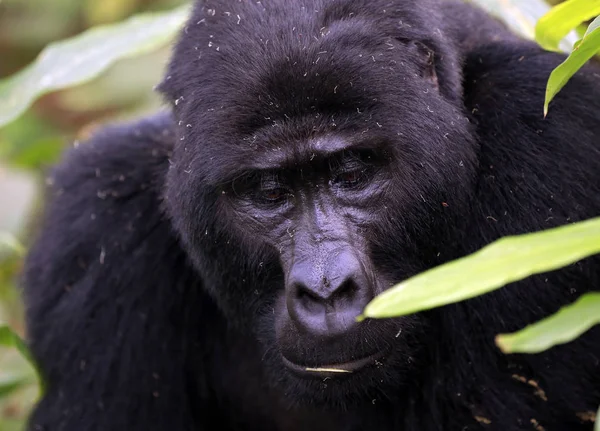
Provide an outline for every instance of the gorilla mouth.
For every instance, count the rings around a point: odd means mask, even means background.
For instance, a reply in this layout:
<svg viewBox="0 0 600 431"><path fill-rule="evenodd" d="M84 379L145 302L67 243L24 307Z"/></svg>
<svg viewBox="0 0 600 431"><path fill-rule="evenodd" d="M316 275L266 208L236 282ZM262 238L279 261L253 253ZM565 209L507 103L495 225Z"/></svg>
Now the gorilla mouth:
<svg viewBox="0 0 600 431"><path fill-rule="evenodd" d="M341 363L329 364L318 366L301 365L291 361L282 355L282 359L285 366L296 375L305 378L325 378L340 377L357 372L369 366L381 364L377 361L382 358L385 352L379 352L357 360Z"/></svg>

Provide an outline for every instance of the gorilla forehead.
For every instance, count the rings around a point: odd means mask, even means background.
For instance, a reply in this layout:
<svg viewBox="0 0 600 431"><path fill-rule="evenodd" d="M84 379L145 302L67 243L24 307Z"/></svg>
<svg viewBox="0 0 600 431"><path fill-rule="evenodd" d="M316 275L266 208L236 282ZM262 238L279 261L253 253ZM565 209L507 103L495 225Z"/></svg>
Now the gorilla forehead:
<svg viewBox="0 0 600 431"><path fill-rule="evenodd" d="M352 27L348 34L355 33L359 37L365 37L369 34L381 34L408 39L428 39L432 37L431 30L432 24L434 32L441 36L435 28L440 21L436 11L436 1L424 0L413 1L365 0L269 0L261 1L249 0L225 0L221 1L197 1L178 48L185 50L192 49L209 53L228 53L236 55L242 63L248 60L253 66L255 53L261 53L267 61L275 46L279 51L281 47L293 48L298 46L305 47L331 33L333 29L343 23L351 22Z"/></svg>
<svg viewBox="0 0 600 431"><path fill-rule="evenodd" d="M286 68L292 66L297 73L296 78L302 77L312 63L315 73L320 70L317 60L322 57L321 68L328 58L321 53L343 52L346 57L352 57L351 53L346 53L346 48L359 46L370 51L385 43L390 37L408 40L420 40L432 42L431 23L437 21L430 1L422 0L416 2L345 0L328 1L324 0L253 1L239 0L198 2L177 46L167 79L161 89L175 97L191 86L214 83L214 87L220 87L219 81L224 80L233 85L237 84L241 87L249 81L258 82L267 70L280 70L283 61ZM234 91L221 91L213 97L219 100ZM306 59L306 64L298 64L299 59ZM441 37L439 30L432 36ZM182 73L183 61L186 67Z"/></svg>
<svg viewBox="0 0 600 431"><path fill-rule="evenodd" d="M177 101L176 110L185 112L186 100L201 92L200 104L211 112L219 112L219 108L234 106L239 111L261 112L260 119L271 113L282 116L335 107L336 111L346 106L377 97L377 83L385 83L385 77L390 78L390 62L396 53L391 52L400 47L398 39L419 40L419 35L413 34L410 17L416 13L390 13L386 20L359 14L374 7L361 9L361 3L356 1L333 2L323 10L319 8L321 2L269 2L266 8L260 2L237 2L212 7L198 3L193 17L185 31L186 37L178 44L170 73L161 88ZM402 73L403 62L397 62L394 69ZM388 73L376 73L382 69ZM224 117L231 118L227 112Z"/></svg>
<svg viewBox="0 0 600 431"><path fill-rule="evenodd" d="M198 157L219 160L224 171L262 150L276 150L333 131L350 135L384 127L391 107L395 113L394 124L415 122L410 118L415 111L415 103L422 95L415 94L415 87L402 85L402 79L414 79L415 71L411 68L412 54L401 41L406 40L423 40L431 46L438 44L430 35L418 34L428 2L404 2L345 0L330 1L297 0L270 2L242 1L198 2L176 50L170 69L160 89L174 102L174 110L180 122L180 140L186 145L199 144L201 148L193 148ZM239 152L223 152L223 144L230 146L236 143ZM181 156L192 164L194 160L189 153ZM210 175L218 180L220 173L212 169ZM285 131L277 131L285 122ZM405 109L395 109L402 104Z"/></svg>

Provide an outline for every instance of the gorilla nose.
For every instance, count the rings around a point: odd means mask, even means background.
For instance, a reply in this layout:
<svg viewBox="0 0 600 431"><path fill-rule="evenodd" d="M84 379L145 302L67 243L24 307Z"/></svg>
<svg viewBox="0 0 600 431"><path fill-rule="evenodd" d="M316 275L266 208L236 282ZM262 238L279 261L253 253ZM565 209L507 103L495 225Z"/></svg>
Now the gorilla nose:
<svg viewBox="0 0 600 431"><path fill-rule="evenodd" d="M298 328L311 334L323 337L335 337L349 331L357 324L356 318L373 297L372 289L360 262L352 253L342 253L328 263L328 268L324 271L316 271L314 265L307 264L294 266L288 279L287 298L287 306L290 317Z"/></svg>

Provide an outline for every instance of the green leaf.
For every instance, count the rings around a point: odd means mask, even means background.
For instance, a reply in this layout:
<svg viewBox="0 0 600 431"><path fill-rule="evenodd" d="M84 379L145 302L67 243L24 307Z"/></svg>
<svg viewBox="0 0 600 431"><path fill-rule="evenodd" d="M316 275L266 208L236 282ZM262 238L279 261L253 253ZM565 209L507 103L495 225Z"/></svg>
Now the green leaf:
<svg viewBox="0 0 600 431"><path fill-rule="evenodd" d="M600 14L600 0L569 0L554 7L539 20L535 28L535 37L538 43L544 48L548 50L557 50L560 41L572 30L584 22L595 17Z"/></svg>
<svg viewBox="0 0 600 431"><path fill-rule="evenodd" d="M9 377L0 379L0 399L6 397L23 386L29 383L29 380L21 377L15 376L11 376Z"/></svg>
<svg viewBox="0 0 600 431"><path fill-rule="evenodd" d="M3 247L6 247L20 256L24 256L25 252L25 248L18 239L11 234L7 232L0 231L0 252Z"/></svg>
<svg viewBox="0 0 600 431"><path fill-rule="evenodd" d="M527 277L533 274L554 270L589 256L600 252L600 218L596 218L536 233L502 238L471 255L445 264L409 279L382 293L369 303L360 319L367 317L381 318L405 315L472 298L497 289L507 284Z"/></svg>
<svg viewBox="0 0 600 431"><path fill-rule="evenodd" d="M502 334L497 336L496 343L504 353L539 353L556 345L570 342L600 322L600 293L595 292L584 295L571 305L564 307L552 316L528 326L521 331L511 334Z"/></svg>
<svg viewBox="0 0 600 431"><path fill-rule="evenodd" d="M566 84L573 75L590 59L600 50L600 23L597 17L592 23L585 35L575 47L573 51L566 60L553 70L548 81L546 91L544 109L544 117L548 112L548 108L550 103L556 95Z"/></svg>
<svg viewBox="0 0 600 431"><path fill-rule="evenodd" d="M552 9L544 0L469 0L476 4L489 13L495 16L504 22L513 32L529 39L533 39L535 35L536 23ZM576 32L571 32L561 41L560 46L563 51L570 52L574 44L578 38Z"/></svg>
<svg viewBox="0 0 600 431"><path fill-rule="evenodd" d="M0 346L12 348L16 348L21 355L32 367L35 372L36 377L39 384L40 392L44 394L46 385L45 381L42 376L41 372L37 365L26 344L7 324L0 322Z"/></svg>
<svg viewBox="0 0 600 431"><path fill-rule="evenodd" d="M595 424L594 431L600 431L600 407L596 415L596 419Z"/></svg>
<svg viewBox="0 0 600 431"><path fill-rule="evenodd" d="M0 126L11 122L24 112L37 98L46 93L84 83L99 75L117 60L142 54L155 50L172 40L186 19L188 12L188 5L166 13L157 13L140 15L118 24L99 27L87 31L76 37L50 45L42 52L35 62L17 74L0 82Z"/></svg>
<svg viewBox="0 0 600 431"><path fill-rule="evenodd" d="M6 324L0 322L0 346L15 348L20 352L23 357L29 361L32 366L36 367L35 361L33 359L24 341Z"/></svg>
<svg viewBox="0 0 600 431"><path fill-rule="evenodd" d="M599 27L600 27L600 16L599 16L595 18L590 24L584 35L584 37L588 36L591 32L595 30Z"/></svg>

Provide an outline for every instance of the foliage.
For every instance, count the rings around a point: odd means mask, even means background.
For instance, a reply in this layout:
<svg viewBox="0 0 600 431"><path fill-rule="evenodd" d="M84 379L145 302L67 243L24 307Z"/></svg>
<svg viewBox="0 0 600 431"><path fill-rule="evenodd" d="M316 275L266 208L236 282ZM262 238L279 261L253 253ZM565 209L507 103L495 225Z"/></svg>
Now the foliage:
<svg viewBox="0 0 600 431"><path fill-rule="evenodd" d="M536 24L549 13L550 9L548 2L541 0L496 0L492 1L488 0L469 0L503 21L514 32L521 35L526 38L533 39L536 32ZM567 52L571 51L577 40L577 33L566 30L557 41L556 47L559 47L563 51ZM593 2L596 0L589 0Z"/></svg>
<svg viewBox="0 0 600 431"><path fill-rule="evenodd" d="M398 316L471 298L488 292L533 274L557 269L575 261L600 252L600 218L542 232L501 239L472 255L443 265L404 281L375 298L366 308L362 317L378 318ZM585 316L592 306L600 316L600 307L597 301L590 296L540 324L516 334L502 336L497 339L506 353L525 351L523 346L551 346L571 340L581 334L584 325L576 319L569 320L565 318L580 313ZM600 49L600 22L597 17L590 25L583 38L578 42L565 62L552 72L547 87L552 89L545 100L546 109L551 99L574 73ZM575 26L588 16L589 12L580 12L586 0L570 0L553 8L538 24L536 36L554 47L570 27ZM570 14L579 11L576 19L570 16L568 26L562 24L565 11ZM589 319L588 324L599 323L597 319ZM561 76L560 87L556 86L557 76ZM557 320L565 325L556 325Z"/></svg>
<svg viewBox="0 0 600 431"><path fill-rule="evenodd" d="M92 29L74 38L50 45L41 53L36 62L17 74L0 82L0 126L16 119L39 97L49 92L77 85L95 78L117 60L153 50L163 45L172 38L183 23L188 8L185 6L170 12L135 17L122 23ZM541 0L530 0L521 3L520 7L509 2L485 0L472 0L489 11L499 16L514 30L527 37L533 34L535 20L548 10L548 6Z"/></svg>
<svg viewBox="0 0 600 431"><path fill-rule="evenodd" d="M171 12L134 17L123 23L91 29L79 36L59 43L49 45L40 55L35 63L0 84L0 126L14 120L27 109L36 98L48 92L77 85L90 80L97 76L117 60L155 50L173 38L187 16L188 7L181 7Z"/></svg>
<svg viewBox="0 0 600 431"><path fill-rule="evenodd" d="M21 244L19 240L9 233L5 232L0 232L0 249L3 247L7 248L22 256L25 254L25 247Z"/></svg>
<svg viewBox="0 0 600 431"><path fill-rule="evenodd" d="M364 317L378 318L399 316L471 298L493 291L511 282L519 280L533 274L554 270L593 254L600 253L600 218L590 220L535 233L503 238L471 255L445 264L402 282L378 296L364 309Z"/></svg>
<svg viewBox="0 0 600 431"><path fill-rule="evenodd" d="M497 344L504 353L539 353L556 345L568 342L576 338L600 322L600 292L593 292L580 297L574 304L564 307L554 315L537 323L530 325L518 333L507 335L498 335Z"/></svg>
<svg viewBox="0 0 600 431"><path fill-rule="evenodd" d="M403 282L375 298L365 309L363 317L393 317L447 304L480 295L533 274L559 268L580 259L600 252L600 218L542 232L502 239L472 255L433 269ZM590 293L551 316L514 334L499 335L495 341L505 353L537 353L556 345L571 341L596 324L600 323L600 293ZM568 0L563 4L556 6L545 16L540 19L536 28L536 37L539 43L548 48L555 49L566 33L586 20L600 13L600 2L589 0ZM589 26L582 39L575 44L573 51L564 62L554 70L548 80L544 110L545 117L550 102L576 72L593 56L600 50L600 18L596 18ZM596 420L595 430L600 431L600 420ZM589 238L581 237L582 231Z"/></svg>
<svg viewBox="0 0 600 431"><path fill-rule="evenodd" d="M25 343L7 324L0 322L0 346L16 348L27 361L35 368L37 367ZM0 393L3 392L0 386Z"/></svg>
<svg viewBox="0 0 600 431"><path fill-rule="evenodd" d="M596 18L590 25L587 30L582 39L576 43L573 51L565 61L554 70L551 74L547 84L546 95L544 106L544 116L547 116L549 104L556 95L566 84L571 77L589 60L600 50L600 18ZM556 16L554 20L559 21L560 16ZM571 2L575 3L579 0L572 0Z"/></svg>
<svg viewBox="0 0 600 431"><path fill-rule="evenodd" d="M0 81L0 127L0 170L0 323L0 431L21 431L29 412L43 390L43 385L20 334L24 334L23 307L17 286L23 258L30 235L35 231L44 173L48 166L55 162L69 141L86 138L96 125L118 118L137 116L155 110L161 100L151 90L162 73L173 37L185 18L187 6L180 7L183 0L68 0L42 1L42 8L37 0L2 0L0 18L0 77L22 71ZM17 95L16 108L9 108L9 91ZM145 12L136 17L114 24L134 12ZM53 42L75 34L79 35L57 43Z"/></svg>
<svg viewBox="0 0 600 431"><path fill-rule="evenodd" d="M538 43L544 48L548 50L557 50L560 42L569 32L578 27L581 23L600 15L600 3L596 0L569 0L555 7L549 12L539 19L535 28L535 37Z"/></svg>

